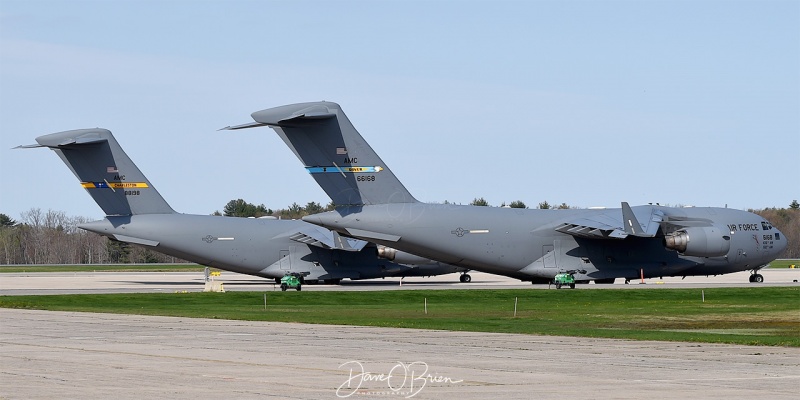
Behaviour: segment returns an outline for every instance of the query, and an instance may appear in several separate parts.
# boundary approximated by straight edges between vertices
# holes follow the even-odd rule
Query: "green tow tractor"
[[[293,288],[297,290],[297,291],[301,291],[302,283],[302,274],[293,272],[287,274],[281,278],[280,286],[282,291],[286,291],[288,289]]]
[[[557,289],[561,289],[563,285],[564,286],[568,286],[574,289],[575,287],[575,280],[573,275],[569,273],[560,273],[555,276],[554,281],[553,281]]]
[[[557,289],[561,289],[563,285],[564,286],[568,286],[572,289],[576,288],[575,287],[575,279],[574,275],[576,272],[585,273],[585,271],[571,270],[565,272],[557,274],[554,278],[553,282]]]

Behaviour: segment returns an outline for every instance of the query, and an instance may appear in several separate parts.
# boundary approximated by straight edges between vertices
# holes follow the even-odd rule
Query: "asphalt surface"
[[[298,324],[7,309],[0,309],[0,399],[41,399],[64,398],[98,399],[185,398],[356,398],[483,399],[491,397],[506,399],[558,398],[629,399],[653,398],[666,399],[797,399],[800,392],[800,349],[794,348],[641,341]],[[203,273],[40,273],[0,274],[0,295],[75,293],[200,291],[204,285]],[[349,282],[338,285],[306,285],[302,290],[386,290],[472,288],[514,288],[547,289],[547,285],[534,285],[491,275],[472,273],[473,283],[458,283],[457,275],[423,278],[395,279]],[[649,279],[643,284],[579,285],[577,290],[606,289],[799,285],[800,270],[764,270],[765,284],[747,283],[747,272],[715,277]],[[216,279],[228,290],[270,291],[279,289],[264,279],[224,272]]]
[[[108,293],[202,291],[205,285],[204,274],[200,272],[67,272],[63,273],[0,273],[0,295],[80,294],[85,293]],[[426,278],[414,277],[402,279],[394,278],[354,281],[345,280],[339,285],[304,285],[302,289],[307,291],[328,290],[401,290],[478,288],[489,289],[518,288],[556,290],[548,285],[536,285],[505,277],[471,271],[472,283],[459,283],[458,274],[452,274]],[[800,285],[800,269],[765,269],[760,272],[765,277],[765,282],[758,284],[748,282],[749,272],[744,272],[708,277],[645,279],[643,284],[639,281],[632,281],[626,285],[622,279],[617,279],[615,284],[598,284],[578,285],[577,289],[609,289],[672,288],[782,286]],[[262,278],[222,271],[221,276],[213,278],[227,291],[272,291],[281,289],[273,281]]]
[[[588,398],[601,399],[687,399],[797,399],[800,392],[800,349],[792,348],[656,342],[502,334],[197,319],[184,318],[0,309],[0,397],[11,399],[51,399],[55,398],[118,399],[167,398],[172,399],[220,398],[349,398],[487,399]]]

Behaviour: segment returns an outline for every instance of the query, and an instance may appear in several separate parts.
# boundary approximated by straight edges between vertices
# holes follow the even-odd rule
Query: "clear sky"
[[[291,103],[323,100],[339,102],[352,122],[410,191],[421,201],[467,203],[479,196],[495,205],[520,199],[533,208],[541,201],[584,207],[653,203],[744,208],[786,207],[800,192],[800,1],[373,1],[0,1],[0,211],[15,219],[31,208],[62,210],[68,215],[101,218],[103,213],[57,156],[47,149],[11,150],[13,146],[35,143],[36,136],[71,129],[98,127],[110,129],[132,159],[177,212],[209,214],[238,198],[275,209],[315,201],[326,205],[330,201],[276,134],[269,128],[218,132],[220,127],[251,122],[250,112]]]

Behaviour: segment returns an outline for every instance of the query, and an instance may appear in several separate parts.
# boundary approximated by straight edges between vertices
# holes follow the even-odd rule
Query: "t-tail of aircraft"
[[[169,214],[175,212],[152,185],[122,149],[110,131],[98,128],[67,131],[36,137],[37,145],[19,146],[23,148],[46,147],[54,150],[78,178],[83,186],[108,216],[144,214]]]
[[[398,203],[413,203],[418,202],[408,191],[357,131],[346,116],[338,104],[330,102],[313,102],[296,104],[267,109],[251,113],[252,118],[257,122],[224,128],[230,130],[267,126],[273,128],[301,161],[309,172],[337,206],[353,206]]]

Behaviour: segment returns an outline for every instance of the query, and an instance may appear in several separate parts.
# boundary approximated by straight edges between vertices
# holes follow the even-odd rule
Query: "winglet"
[[[622,202],[623,226],[626,233],[630,235],[637,236],[643,234],[641,226],[631,208],[627,202]]]

